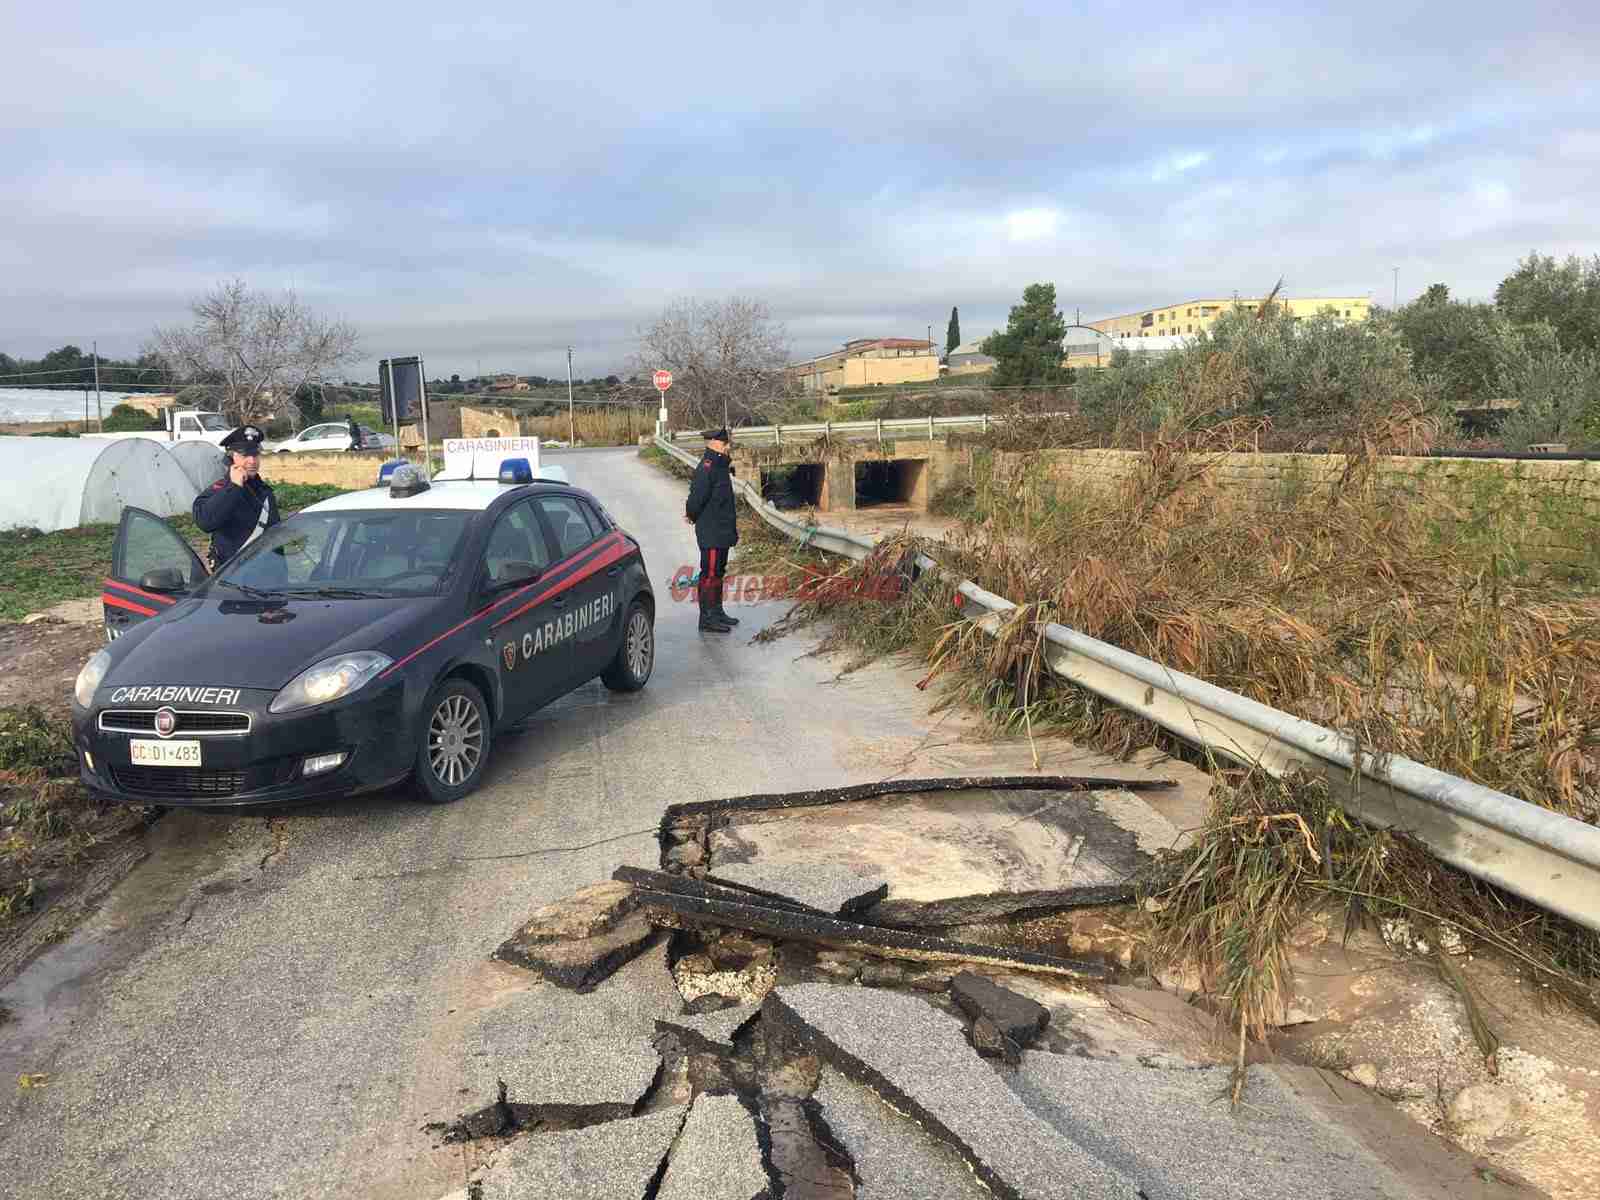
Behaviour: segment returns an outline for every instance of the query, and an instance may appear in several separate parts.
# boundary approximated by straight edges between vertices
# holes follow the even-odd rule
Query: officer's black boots
[[[700,632],[728,633],[732,631],[733,626],[721,618],[721,579],[701,579],[698,590],[699,610],[698,628]]]
[[[719,576],[712,581],[712,590],[713,612],[718,621],[731,627],[736,626],[740,623],[738,619],[729,615],[726,610],[723,603],[725,584],[725,577]]]

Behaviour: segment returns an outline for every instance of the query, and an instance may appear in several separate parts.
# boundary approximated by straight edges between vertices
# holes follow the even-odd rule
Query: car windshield
[[[466,510],[413,510],[339,511],[298,514],[267,531],[216,575],[217,586],[258,594],[312,594],[331,599],[436,595],[448,575],[467,528],[475,514]]]
[[[215,413],[197,413],[199,423],[202,429],[209,432],[216,431],[227,431],[232,427],[223,415]]]

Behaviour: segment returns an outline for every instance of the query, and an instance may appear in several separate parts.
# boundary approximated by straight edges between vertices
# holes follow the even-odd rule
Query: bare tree
[[[666,398],[673,425],[683,426],[769,422],[780,415],[790,392],[784,368],[790,356],[787,331],[762,300],[735,296],[719,301],[677,300],[667,306],[650,327],[640,332],[634,369],[644,376],[656,369],[670,370],[675,378]]]
[[[148,349],[160,357],[175,380],[216,385],[222,413],[239,422],[262,422],[280,407],[296,423],[299,412],[289,401],[303,384],[325,382],[334,369],[359,357],[358,334],[349,323],[315,314],[291,292],[270,296],[252,291],[244,281],[238,279],[221,284],[191,305],[195,323],[187,327],[156,328]]]

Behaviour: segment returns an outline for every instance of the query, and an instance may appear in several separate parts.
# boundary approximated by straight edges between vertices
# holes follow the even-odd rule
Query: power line
[[[94,381],[92,377],[78,381],[62,381],[31,383],[0,383],[5,390],[31,389],[41,389],[65,391],[75,391],[94,387]],[[115,382],[102,377],[102,387],[123,390],[134,388],[154,388],[169,392],[177,385],[157,383],[123,382]]]
[[[73,368],[18,372],[14,373],[0,374],[0,378],[12,378],[29,377],[39,375],[58,375],[92,371],[92,364]],[[114,367],[109,369],[136,371],[143,373],[156,368],[124,367]]]

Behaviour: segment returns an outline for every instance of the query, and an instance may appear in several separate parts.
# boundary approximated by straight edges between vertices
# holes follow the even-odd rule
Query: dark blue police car
[[[412,467],[400,467],[384,486],[319,502],[266,531],[211,577],[180,534],[155,515],[131,507],[123,514],[103,595],[108,645],[87,662],[76,682],[72,714],[82,779],[92,792],[118,801],[155,805],[224,806],[260,804],[366,791],[412,778],[431,802],[453,802],[480,784],[496,731],[597,676],[613,691],[643,688],[653,669],[655,604],[639,546],[588,492],[535,478],[527,460],[511,460],[494,477],[426,480]]]

